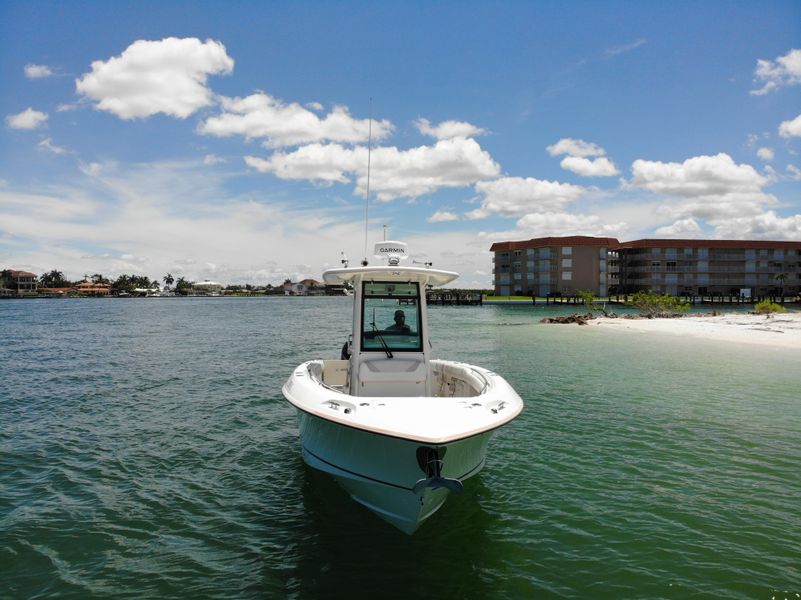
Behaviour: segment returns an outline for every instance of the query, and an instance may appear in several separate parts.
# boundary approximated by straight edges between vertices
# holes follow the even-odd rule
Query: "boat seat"
[[[324,384],[333,387],[343,387],[347,385],[348,381],[349,360],[325,360],[323,363],[322,379]]]
[[[428,371],[425,361],[420,357],[407,357],[396,355],[391,359],[382,357],[362,360],[359,369],[359,395],[364,396],[384,397],[395,396],[426,396]]]

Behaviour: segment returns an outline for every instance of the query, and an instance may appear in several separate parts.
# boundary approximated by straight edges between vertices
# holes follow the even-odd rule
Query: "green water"
[[[349,329],[350,305],[347,298],[165,298],[0,301],[0,598],[283,598],[394,597],[449,598],[799,598],[801,584],[801,352],[586,327],[538,324],[552,309],[524,307],[431,307],[430,313],[435,355],[485,366],[503,374],[527,402],[523,414],[494,437],[485,469],[412,537],[398,532],[352,501],[328,476],[309,469],[301,460],[295,417],[279,390],[294,365],[313,357],[336,357]]]

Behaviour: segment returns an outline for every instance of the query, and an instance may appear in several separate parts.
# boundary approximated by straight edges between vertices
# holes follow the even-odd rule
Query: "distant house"
[[[111,292],[111,284],[106,283],[84,282],[80,282],[72,288],[79,294],[85,296],[108,296]]]
[[[38,292],[39,296],[44,297],[63,297],[75,291],[73,287],[39,287]]]
[[[27,294],[33,294],[37,292],[37,275],[26,271],[10,270],[5,270],[0,278],[0,288],[8,291],[12,294],[18,295]]]
[[[325,292],[325,287],[322,283],[312,279],[305,279],[299,282],[288,282],[284,284],[284,294],[287,295],[299,296],[316,295],[323,295]]]
[[[214,282],[209,280],[205,280],[194,284],[193,283],[191,295],[200,296],[219,296],[223,287],[221,283]]]

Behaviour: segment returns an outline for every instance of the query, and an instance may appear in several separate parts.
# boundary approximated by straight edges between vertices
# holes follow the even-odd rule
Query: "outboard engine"
[[[453,478],[442,477],[443,458],[447,450],[445,447],[439,448],[433,448],[425,446],[420,446],[417,450],[417,460],[420,467],[426,475],[426,478],[418,480],[413,487],[413,491],[416,495],[421,492],[426,488],[436,489],[445,488],[453,492],[458,493],[463,491],[463,485],[460,480]]]

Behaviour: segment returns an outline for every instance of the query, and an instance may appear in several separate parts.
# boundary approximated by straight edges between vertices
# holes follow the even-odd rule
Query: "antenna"
[[[388,225],[384,224],[386,225],[383,225],[383,241],[386,241],[387,239],[387,235]]]
[[[368,126],[368,155],[366,196],[365,207],[365,228],[364,251],[364,258],[362,262],[362,266],[367,266],[368,228],[368,217],[369,209],[370,187],[371,161],[371,140],[372,118],[372,96],[370,99],[369,119]]]

